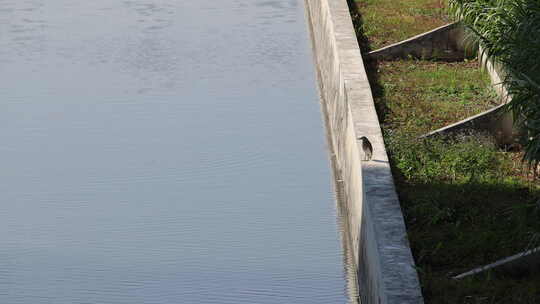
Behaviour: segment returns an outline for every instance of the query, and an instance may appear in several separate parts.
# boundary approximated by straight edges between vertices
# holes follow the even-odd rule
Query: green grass
[[[413,135],[421,135],[491,108],[497,103],[488,77],[479,69],[479,65],[476,61],[468,62],[446,63],[411,60],[409,61],[381,62],[374,68],[377,70],[378,82],[373,85],[376,102],[379,107],[379,114],[384,120],[384,129],[403,129]]]
[[[486,277],[480,276],[456,282],[449,277],[517,253],[533,246],[539,246],[540,222],[539,187],[520,174],[519,165],[514,153],[501,152],[489,138],[477,134],[465,136],[452,140],[437,138],[422,141],[412,137],[402,129],[387,130],[385,140],[391,156],[395,180],[407,227],[409,239],[421,281],[426,303],[538,303],[540,299],[539,276],[528,277],[529,284],[522,284],[528,279],[492,276]],[[521,298],[519,302],[513,298]]]
[[[503,80],[505,86],[512,98],[508,105],[512,110],[518,126],[526,135],[527,140],[524,141],[525,159],[529,164],[540,167],[540,112],[537,107],[540,100],[540,76],[538,62],[540,54],[540,0],[450,0],[452,13],[457,18],[474,33],[473,39],[480,44],[492,60],[499,63],[506,76]]]
[[[410,0],[406,1],[384,0],[353,0],[356,4],[362,19],[362,25],[357,30],[368,37],[370,45],[373,50],[390,44],[395,43],[448,23],[445,12],[446,0]]]
[[[452,276],[517,253],[534,246],[540,246],[540,188],[536,179],[523,169],[521,161],[524,152],[505,152],[495,145],[492,138],[483,134],[466,134],[453,139],[445,138],[418,139],[418,136],[491,108],[497,103],[488,78],[474,61],[452,63],[416,60],[402,60],[390,62],[367,62],[366,64],[391,163],[395,181],[426,303],[540,303],[540,274],[532,274],[521,277],[512,277],[491,273],[456,281]],[[352,7],[351,13],[363,52],[406,39],[446,23],[445,2],[434,0],[350,0]]]

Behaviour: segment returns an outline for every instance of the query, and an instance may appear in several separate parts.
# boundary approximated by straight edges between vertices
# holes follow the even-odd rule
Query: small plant
[[[497,175],[500,167],[500,160],[497,155],[497,148],[487,137],[463,135],[453,139],[439,138],[424,139],[410,138],[401,133],[396,133],[392,136],[387,136],[387,143],[395,165],[408,180],[419,182],[431,182],[436,181],[458,183],[467,183],[472,181],[485,180]]]

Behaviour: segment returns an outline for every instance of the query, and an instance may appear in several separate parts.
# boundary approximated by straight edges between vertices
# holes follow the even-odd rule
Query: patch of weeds
[[[384,104],[387,112],[384,116],[384,127],[388,129],[405,129],[413,135],[418,136],[489,109],[496,105],[496,99],[488,77],[480,70],[477,61],[465,62],[447,63],[427,61],[409,60],[405,61],[379,62],[377,68],[377,75],[381,90],[373,92],[377,104]]]
[[[488,135],[475,134],[463,135],[453,138],[441,138],[419,139],[411,136],[404,130],[385,130],[385,140],[391,159],[395,180],[407,227],[410,244],[419,272],[426,303],[483,303],[483,299],[492,299],[492,303],[509,303],[509,290],[492,293],[494,284],[500,288],[511,286],[512,294],[521,297],[526,304],[540,300],[537,288],[531,288],[532,284],[519,285],[522,280],[496,277],[487,280],[479,276],[469,280],[455,281],[450,277],[539,245],[540,225],[540,189],[536,184],[527,182],[519,175],[514,175],[506,153],[501,153]]]
[[[411,0],[405,1],[383,0],[355,0],[356,8],[363,19],[363,26],[361,32],[368,38],[372,48],[377,49],[386,45],[398,42],[447,23],[446,12],[447,5],[445,0]]]
[[[398,136],[387,136],[387,144],[393,157],[396,167],[407,180],[416,183],[426,183],[435,180],[446,181],[459,184],[485,180],[499,175],[500,161],[497,155],[496,147],[486,138],[461,136],[456,139],[445,139],[441,138],[429,139],[414,139],[400,131]]]

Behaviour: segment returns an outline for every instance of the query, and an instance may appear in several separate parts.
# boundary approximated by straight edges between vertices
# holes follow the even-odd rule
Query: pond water
[[[216,2],[185,0],[0,0],[0,198],[0,303],[111,303],[347,303],[355,298],[350,277],[351,269],[341,244],[341,223],[338,219],[303,2],[299,0],[224,0]]]

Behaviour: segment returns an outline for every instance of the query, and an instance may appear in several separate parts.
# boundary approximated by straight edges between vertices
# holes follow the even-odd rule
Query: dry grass
[[[356,4],[363,21],[363,25],[362,32],[368,37],[372,50],[394,43],[398,42],[424,32],[448,23],[445,12],[446,0],[410,0],[406,1],[384,0],[355,0]]]

